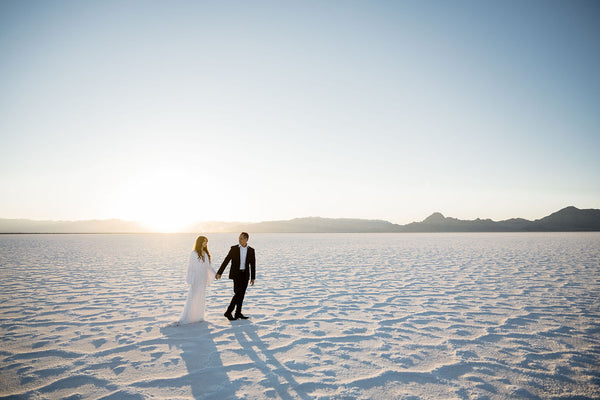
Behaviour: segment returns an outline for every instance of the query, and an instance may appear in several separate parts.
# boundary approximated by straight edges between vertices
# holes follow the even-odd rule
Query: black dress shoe
[[[249,317],[245,316],[244,315],[240,313],[241,314],[236,314],[235,317],[237,319],[249,319]]]
[[[228,320],[232,321],[238,319],[235,317],[233,317],[231,313],[227,312],[223,314]]]

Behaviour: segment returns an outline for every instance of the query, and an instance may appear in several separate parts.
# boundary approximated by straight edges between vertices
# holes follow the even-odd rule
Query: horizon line
[[[381,221],[390,223],[396,225],[404,225],[416,222],[421,222],[429,217],[436,214],[440,214],[445,218],[451,218],[460,219],[460,218],[449,216],[439,211],[435,211],[427,215],[422,221],[414,221],[403,224],[392,222],[389,219],[360,217],[334,217],[312,216],[294,217],[287,219],[271,219],[255,221],[243,221],[235,220],[231,221],[221,220],[198,220],[190,224],[207,223],[221,223],[254,224],[268,222],[282,222],[300,219],[307,219],[314,218],[336,220],[351,220],[374,221]],[[131,219],[124,219],[116,217],[80,219],[35,219],[27,217],[17,217],[13,218],[7,217],[0,217],[0,220],[23,220],[37,222],[92,222],[96,221],[100,222],[113,221],[132,223],[136,223],[142,225],[146,225],[142,221]],[[565,209],[572,208],[580,210],[598,210],[599,208],[590,208],[586,209],[570,205],[559,209],[546,215],[547,216]],[[472,219],[465,219],[465,221],[486,220],[497,221],[493,219],[486,217],[477,217]],[[518,217],[510,217],[510,218],[498,221],[504,221],[514,219],[520,219],[529,220],[528,218]]]

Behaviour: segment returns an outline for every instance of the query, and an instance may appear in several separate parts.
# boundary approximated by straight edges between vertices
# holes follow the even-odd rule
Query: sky
[[[401,224],[422,220],[435,211],[461,219],[541,218],[566,206],[600,209],[600,4],[596,1],[217,1],[4,1],[0,2],[0,217],[48,220],[121,219],[139,221],[155,229],[171,232],[196,221],[235,221],[252,222],[312,216],[382,219]]]

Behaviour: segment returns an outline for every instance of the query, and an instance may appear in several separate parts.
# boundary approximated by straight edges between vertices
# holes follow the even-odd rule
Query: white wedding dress
[[[205,254],[205,261],[198,257],[197,251],[193,251],[190,256],[189,266],[187,272],[186,281],[190,286],[183,312],[177,324],[186,324],[203,321],[205,316],[205,300],[207,287],[215,277],[216,272],[210,263],[208,255]]]

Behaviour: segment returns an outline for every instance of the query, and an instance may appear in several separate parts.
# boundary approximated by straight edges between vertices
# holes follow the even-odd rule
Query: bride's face
[[[207,248],[208,240],[205,240],[202,244],[202,248],[203,250]]]

